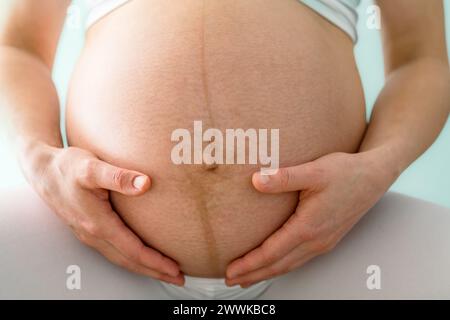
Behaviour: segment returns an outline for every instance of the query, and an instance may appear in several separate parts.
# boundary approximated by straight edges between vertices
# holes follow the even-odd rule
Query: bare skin
[[[384,36],[388,81],[378,101],[359,153],[333,153],[299,166],[288,166],[263,185],[258,176],[254,176],[253,182],[257,190],[269,193],[300,191],[301,204],[283,227],[267,239],[262,245],[231,264],[227,270],[228,284],[248,285],[286,272],[301,265],[311,258],[332,248],[339,240],[376,201],[403,170],[433,143],[449,113],[450,89],[448,64],[443,33],[442,3],[438,1],[403,1],[378,1],[384,13]],[[134,178],[144,174],[112,166],[98,159],[98,155],[77,148],[61,149],[57,98],[49,76],[59,32],[68,2],[44,0],[37,6],[30,0],[16,1],[1,31],[0,68],[0,82],[2,106],[12,124],[11,128],[25,174],[41,195],[62,216],[68,221],[86,243],[96,248],[112,261],[130,269],[170,282],[182,284],[183,279],[175,262],[143,244],[122,222],[107,201],[108,190],[118,191],[130,196],[142,194],[150,185],[149,177],[138,191],[132,185]],[[56,19],[49,22],[38,13],[52,12]],[[104,231],[112,228],[122,231],[113,235]],[[52,192],[65,189],[71,191],[64,194]],[[49,36],[44,41],[39,37],[41,33]],[[415,12],[427,13],[418,17]],[[20,70],[28,70],[25,76]]]

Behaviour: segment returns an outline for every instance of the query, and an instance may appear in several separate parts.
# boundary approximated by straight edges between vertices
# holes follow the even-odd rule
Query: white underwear
[[[199,278],[195,277],[185,276],[185,283],[184,287],[181,287],[163,282],[161,284],[171,298],[178,300],[249,300],[256,299],[262,295],[269,287],[272,284],[273,280],[267,280],[256,284],[248,288],[244,289],[237,285],[232,287],[227,286],[224,279]]]

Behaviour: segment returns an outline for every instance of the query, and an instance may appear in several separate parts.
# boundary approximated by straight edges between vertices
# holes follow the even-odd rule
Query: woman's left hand
[[[254,174],[252,181],[258,191],[266,193],[276,193],[300,191],[299,202],[296,210],[283,226],[268,238],[261,245],[244,256],[234,261],[228,266],[226,283],[231,286],[238,284],[243,287],[247,287],[257,282],[283,274],[301,266],[311,259],[332,250],[343,237],[373,205],[377,202],[397,177],[388,173],[386,169],[382,167],[383,160],[373,152],[365,152],[356,154],[336,153],[330,154],[311,162],[288,168],[279,169],[275,175],[263,176],[259,172]]]

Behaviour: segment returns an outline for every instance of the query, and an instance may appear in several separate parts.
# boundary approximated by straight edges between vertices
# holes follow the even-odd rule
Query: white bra
[[[343,30],[355,43],[357,40],[357,32],[356,28],[358,17],[356,9],[360,2],[360,0],[298,0],[309,7],[328,20]],[[97,21],[120,6],[131,0],[84,0],[88,8],[89,12],[86,24],[86,29],[93,25]]]

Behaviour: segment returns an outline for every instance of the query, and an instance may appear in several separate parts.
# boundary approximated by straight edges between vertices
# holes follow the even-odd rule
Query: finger
[[[266,193],[276,193],[298,191],[308,189],[320,184],[323,176],[322,172],[314,162],[310,162],[297,166],[277,169],[273,174],[265,174],[261,172],[257,172],[253,175],[252,180],[253,185],[258,191]]]
[[[154,270],[147,268],[132,261],[128,259],[124,256],[112,246],[106,242],[101,240],[92,241],[92,246],[111,262],[117,265],[134,273],[146,276],[180,286],[184,285],[184,278],[182,274],[177,275],[176,277],[172,277]]]
[[[231,280],[226,278],[226,284],[229,286],[240,285],[244,288],[247,288],[256,283],[276,277],[287,273],[301,266],[310,260],[317,255],[306,248],[299,248],[294,250],[286,256],[274,263],[270,265],[256,270]]]
[[[248,253],[243,257],[232,262],[227,269],[227,278],[232,279],[238,276],[258,269],[273,263],[285,256],[302,243],[307,242],[313,239],[313,232],[308,228],[302,222],[298,217],[304,214],[308,214],[307,211],[312,209],[301,209],[298,207],[297,212],[291,216],[285,224],[267,239],[259,247]]]
[[[122,254],[119,251],[106,241],[97,238],[93,236],[86,232],[78,230],[72,227],[71,227],[76,237],[83,243],[88,246],[93,248],[107,258],[107,259],[115,264],[135,273],[138,273],[144,275],[149,276],[153,278],[172,283],[179,285],[184,285],[184,277],[182,273],[180,273],[176,276],[171,276],[146,267],[137,263],[132,261]]]
[[[178,264],[174,261],[163,255],[157,251],[146,246],[144,244],[121,220],[115,213],[110,214],[112,218],[108,225],[109,231],[104,235],[104,239],[120,252],[124,256],[137,264],[141,264],[146,267],[168,275],[174,277],[176,277],[180,272]]]
[[[108,245],[110,250],[99,250],[101,254],[105,256],[109,260],[113,263],[119,266],[132,272],[150,277],[159,280],[174,284],[180,286],[184,285],[184,277],[181,273],[174,277],[156,271],[135,263],[123,256],[116,250],[112,246]]]
[[[139,172],[116,167],[105,162],[95,159],[89,159],[80,167],[79,178],[80,182],[84,187],[92,189],[96,188],[100,188],[118,192],[123,194],[132,196],[135,195],[139,195],[145,192],[150,188],[151,182],[149,177]]]

